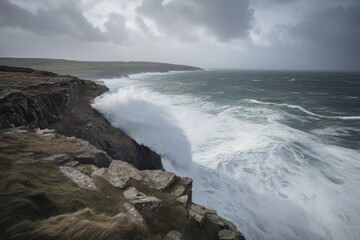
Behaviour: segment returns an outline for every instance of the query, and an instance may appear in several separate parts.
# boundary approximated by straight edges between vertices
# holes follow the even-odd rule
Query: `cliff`
[[[138,144],[119,130],[112,128],[109,122],[90,106],[91,99],[107,91],[106,87],[70,76],[62,76],[52,73],[30,69],[6,67],[2,66],[0,71],[0,239],[143,239],[147,240],[158,239],[170,240],[231,239],[238,240],[245,239],[232,223],[219,216],[216,212],[192,202],[192,179],[179,177],[162,169],[160,156],[144,146]]]
[[[111,125],[104,117],[91,107],[90,103],[95,97],[100,95],[108,90],[105,86],[98,85],[91,81],[81,80],[75,77],[69,76],[60,76],[53,73],[24,68],[15,68],[0,66],[0,129],[20,126],[24,126],[30,129],[37,128],[45,128],[50,127],[56,129],[56,131],[67,136],[74,136],[88,141],[96,147],[105,151],[114,159],[124,159],[139,169],[161,169],[162,167],[160,156],[144,146],[138,144],[118,129],[114,129]]]

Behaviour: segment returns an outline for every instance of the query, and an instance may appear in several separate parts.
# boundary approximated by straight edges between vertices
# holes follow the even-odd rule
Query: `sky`
[[[185,64],[208,68],[273,69],[346,70],[360,71],[360,0],[0,0],[0,57],[32,57],[103,61],[149,61]]]

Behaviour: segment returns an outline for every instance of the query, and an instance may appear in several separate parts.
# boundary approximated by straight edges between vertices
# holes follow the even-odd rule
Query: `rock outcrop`
[[[71,76],[60,76],[53,73],[25,68],[17,68],[0,66],[0,129],[22,126],[30,129],[39,128],[53,128],[59,133],[69,136],[74,136],[88,141],[95,147],[104,151],[114,159],[124,159],[138,169],[162,169],[161,159],[159,155],[142,145],[137,144],[136,142],[121,131],[112,127],[111,125],[104,117],[91,107],[90,103],[95,97],[105,93],[108,89],[91,81],[82,80]],[[106,156],[100,153],[97,159],[95,164],[100,167],[108,166],[110,162],[106,162]],[[85,154],[80,161],[87,161],[88,157]],[[50,132],[47,137],[53,137]]]
[[[0,239],[24,239],[30,236],[34,239],[169,239],[197,240],[228,239],[240,240],[245,239],[232,223],[218,215],[217,212],[192,202],[192,179],[162,170],[160,157],[149,149],[138,144],[119,130],[115,129],[98,113],[90,105],[90,101],[99,94],[103,93],[107,89],[92,82],[30,69],[0,67],[0,230]]]
[[[15,229],[25,229],[25,234],[34,235],[34,239],[58,238],[66,233],[59,232],[54,235],[42,230],[41,226],[37,225],[44,214],[56,219],[57,214],[75,214],[69,216],[74,217],[85,208],[92,212],[91,208],[97,208],[97,214],[103,212],[98,224],[110,216],[125,216],[138,230],[138,238],[134,237],[121,239],[207,239],[229,239],[238,240],[245,239],[232,223],[218,215],[216,211],[204,207],[191,201],[191,195],[192,179],[179,177],[174,174],[161,170],[149,170],[141,171],[124,161],[111,159],[110,167],[96,168],[94,159],[87,164],[80,163],[74,160],[80,154],[84,154],[91,148],[86,144],[82,144],[84,140],[71,137],[67,137],[55,132],[55,137],[50,140],[44,136],[48,130],[42,134],[37,130],[26,131],[22,129],[13,128],[0,131],[0,176],[2,180],[0,187],[0,222],[5,219],[0,226],[0,230],[7,233],[4,239],[10,239],[20,233]],[[95,221],[96,217],[91,214],[82,215],[80,222]],[[12,223],[8,218],[12,216],[19,216]],[[88,234],[91,230],[84,227],[83,234]],[[97,238],[100,239],[119,239],[116,235],[111,238]],[[96,154],[89,154],[92,158],[96,159]],[[118,182],[125,183],[119,187]],[[112,228],[109,224],[106,231]],[[16,206],[21,202],[25,205]],[[71,236],[66,239],[76,239]]]

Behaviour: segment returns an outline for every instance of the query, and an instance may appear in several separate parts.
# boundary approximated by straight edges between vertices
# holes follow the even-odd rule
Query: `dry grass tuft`
[[[112,240],[110,239],[122,240],[143,239],[144,233],[142,226],[136,224],[126,213],[121,213],[114,216],[108,216],[104,214],[97,214],[89,208],[86,208],[73,213],[54,216],[44,220],[38,221],[32,225],[34,226],[30,228],[28,223],[19,224],[13,227],[10,231],[15,233],[13,235],[15,239],[64,239],[70,240],[74,239],[102,240],[100,239]]]

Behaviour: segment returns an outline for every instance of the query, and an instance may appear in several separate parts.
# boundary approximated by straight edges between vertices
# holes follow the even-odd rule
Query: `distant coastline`
[[[203,70],[202,68],[191,66],[174,64],[153,62],[132,61],[128,62],[120,61],[78,61],[61,59],[39,58],[8,58],[4,57],[0,59],[0,65],[3,65],[15,67],[23,67],[32,68],[36,70],[49,71],[62,75],[70,75],[86,79],[90,79],[117,78],[126,77],[131,74],[177,71],[190,71]]]

